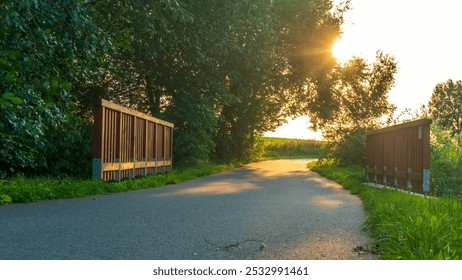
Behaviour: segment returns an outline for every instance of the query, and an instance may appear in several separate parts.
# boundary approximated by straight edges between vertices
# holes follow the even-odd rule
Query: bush
[[[359,129],[346,134],[341,138],[335,142],[331,142],[328,146],[328,148],[325,153],[324,158],[331,159],[343,165],[351,165],[349,164],[363,165],[365,164],[366,154],[366,140],[365,129]]]
[[[449,132],[442,129],[434,123],[431,128],[432,129],[431,150],[431,165],[432,179],[431,184],[436,193],[440,195],[458,196],[462,195],[462,155],[457,140],[450,136]]]
[[[92,138],[93,136],[91,124],[82,124],[78,118],[74,118],[68,125],[59,129],[50,135],[50,143],[47,147],[46,153],[46,169],[41,171],[36,175],[47,174],[56,177],[71,177],[85,179],[90,178],[92,173]]]

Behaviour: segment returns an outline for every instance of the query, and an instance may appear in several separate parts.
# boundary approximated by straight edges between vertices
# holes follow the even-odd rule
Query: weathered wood
[[[142,175],[156,174],[159,167],[163,172],[172,170],[172,156],[173,124],[107,101],[102,99],[101,106],[94,109],[94,118],[95,122],[94,126],[93,155],[93,176],[95,179],[112,180],[120,180],[129,177],[134,177]]]
[[[383,128],[371,131],[366,132],[366,135],[380,134],[381,133],[387,132],[391,132],[395,131],[399,129],[410,128],[418,126],[428,126],[432,123],[432,119],[420,119],[422,120],[418,120],[397,125]]]
[[[430,169],[430,125],[432,122],[429,118],[415,121],[368,132],[367,135],[366,177],[370,180],[374,178],[379,183],[389,183],[393,182],[393,185],[407,189],[409,185],[416,191],[423,192],[423,170]]]
[[[142,119],[146,119],[152,122],[156,123],[173,128],[175,124],[156,118],[144,113],[125,107],[103,99],[101,101],[101,106],[112,110],[121,112],[128,115],[135,116]]]

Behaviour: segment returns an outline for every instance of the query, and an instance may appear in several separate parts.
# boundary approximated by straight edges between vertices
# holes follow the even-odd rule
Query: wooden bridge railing
[[[404,189],[412,188],[416,192],[429,192],[430,185],[430,125],[432,122],[429,118],[415,121],[373,131],[367,132],[366,178],[370,181],[386,185],[400,187]]]
[[[139,176],[151,175],[172,170],[172,162],[173,124],[148,115],[113,103],[105,100],[101,100],[101,106],[94,109],[93,148],[93,178],[108,181],[115,180],[119,181],[125,178],[132,178]]]

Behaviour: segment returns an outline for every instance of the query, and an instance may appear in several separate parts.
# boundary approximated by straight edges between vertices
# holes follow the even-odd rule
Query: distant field
[[[317,158],[321,155],[322,151],[327,142],[315,140],[295,139],[280,138],[272,137],[261,137],[259,139],[263,149],[263,158],[284,158],[291,157],[289,158],[305,157],[313,157]]]

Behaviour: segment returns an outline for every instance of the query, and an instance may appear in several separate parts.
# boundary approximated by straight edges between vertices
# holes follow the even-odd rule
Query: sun
[[[343,38],[341,38],[335,42],[332,48],[332,54],[336,60],[340,63],[344,63],[351,59],[355,54],[357,50],[355,45],[348,41]]]

